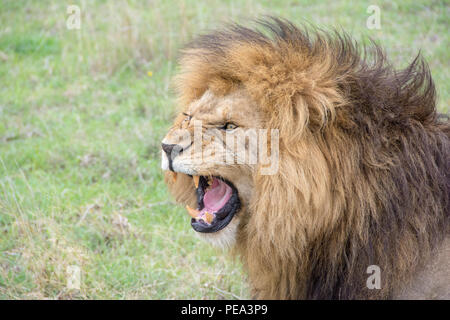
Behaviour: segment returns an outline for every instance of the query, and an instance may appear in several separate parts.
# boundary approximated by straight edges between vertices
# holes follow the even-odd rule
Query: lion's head
[[[247,161],[239,161],[239,153],[248,153],[250,144],[248,142],[252,137],[247,135],[243,140],[235,138],[233,148],[227,142],[226,137],[236,137],[241,133],[246,135],[247,129],[257,129],[262,128],[264,123],[263,116],[244,89],[238,89],[230,93],[222,96],[214,94],[211,90],[207,90],[197,99],[185,105],[173,126],[163,140],[162,168],[169,171],[167,180],[178,201],[186,204],[192,217],[191,222],[193,229],[218,246],[227,247],[231,246],[236,240],[238,227],[242,217],[248,209],[251,202],[254,185],[254,176],[258,166]]]
[[[374,45],[374,63],[363,59],[353,41],[346,35],[303,32],[288,22],[276,20],[260,23],[269,33],[237,26],[200,37],[184,50],[176,83],[181,111],[162,143],[162,167],[166,172],[166,182],[178,202],[187,205],[193,229],[204,238],[222,247],[234,247],[244,260],[256,298],[338,298],[389,297],[395,288],[412,274],[411,266],[419,265],[448,230],[450,145],[448,124],[438,124],[435,113],[434,87],[426,64],[418,58],[404,71],[398,72],[389,67],[380,48]],[[368,265],[380,265],[386,285],[380,290],[370,291],[365,285]],[[230,136],[244,136],[231,144],[227,143]]]

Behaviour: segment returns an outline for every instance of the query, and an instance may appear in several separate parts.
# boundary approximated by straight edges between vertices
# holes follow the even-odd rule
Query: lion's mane
[[[435,88],[427,65],[419,55],[403,71],[393,70],[378,45],[372,43],[361,50],[346,33],[318,31],[310,27],[303,31],[286,21],[273,18],[259,22],[260,30],[233,25],[223,30],[200,36],[185,49],[180,60],[181,70],[176,79],[180,102],[186,104],[198,98],[208,89],[220,96],[243,87],[264,113],[266,127],[280,129],[280,156],[279,171],[274,175],[255,175],[253,197],[248,214],[243,215],[236,249],[248,271],[254,298],[297,298],[388,298],[427,261],[438,243],[449,234],[450,152],[450,124],[440,120],[436,113]],[[366,285],[368,265],[378,265],[382,273],[382,289],[370,291]]]

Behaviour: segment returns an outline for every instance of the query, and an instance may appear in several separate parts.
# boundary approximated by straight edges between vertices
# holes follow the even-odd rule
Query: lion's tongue
[[[214,213],[218,211],[227,203],[230,198],[232,194],[232,189],[226,183],[219,179],[214,179],[214,180],[211,186],[205,194],[203,199],[204,207],[201,212],[207,211],[211,213]]]

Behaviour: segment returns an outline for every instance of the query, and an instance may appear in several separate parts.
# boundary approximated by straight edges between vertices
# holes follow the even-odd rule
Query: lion
[[[258,22],[254,28],[233,24],[221,30],[199,36],[182,51],[180,69],[174,80],[180,112],[162,143],[162,167],[169,190],[179,204],[187,205],[192,227],[200,237],[239,256],[248,275],[253,299],[413,299],[450,298],[450,122],[437,116],[435,87],[428,67],[420,54],[403,70],[394,70],[380,46],[372,42],[362,50],[345,32],[317,30],[313,27],[299,28],[287,20],[269,18]],[[238,157],[233,148],[228,148],[224,136],[240,129],[275,130],[279,136],[266,135],[267,147],[278,160],[275,172],[261,174],[267,163],[228,162],[212,161],[215,155]],[[239,144],[240,150],[249,151],[251,138],[247,136]],[[195,130],[203,134],[200,145],[192,142]],[[270,149],[277,142],[278,149]]]

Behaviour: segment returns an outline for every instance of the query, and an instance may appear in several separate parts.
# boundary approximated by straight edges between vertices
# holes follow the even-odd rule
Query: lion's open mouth
[[[197,205],[197,209],[193,209],[187,206],[188,213],[192,216],[191,223],[192,228],[197,232],[208,233],[216,232],[226,227],[230,222],[235,214],[240,208],[240,202],[237,190],[231,182],[219,177],[215,177],[193,176],[195,187],[196,185]]]

